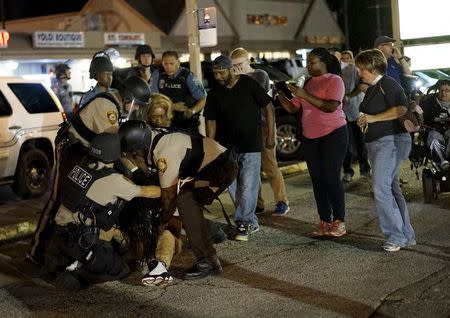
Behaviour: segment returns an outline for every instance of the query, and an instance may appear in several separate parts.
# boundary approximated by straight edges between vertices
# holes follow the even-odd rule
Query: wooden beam
[[[294,40],[296,40],[303,29],[310,14],[312,10],[315,0],[310,0],[309,4],[304,14],[300,23],[294,36]]]

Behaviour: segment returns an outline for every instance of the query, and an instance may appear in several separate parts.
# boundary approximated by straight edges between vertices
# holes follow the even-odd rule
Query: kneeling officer
[[[177,131],[151,129],[142,121],[131,120],[125,123],[120,127],[119,132],[122,144],[122,151],[130,155],[133,159],[146,164],[158,170],[158,175],[161,188],[161,198],[162,212],[160,229],[164,230],[168,225],[168,221],[177,209],[182,219],[183,225],[197,261],[184,275],[184,279],[196,279],[211,275],[220,274],[222,269],[212,242],[209,226],[203,215],[202,206],[208,205],[230,185],[237,175],[238,167],[230,152],[212,139],[201,135]],[[149,138],[152,142],[146,142]]]
[[[79,158],[62,178],[61,199],[61,205],[55,217],[56,226],[50,241],[45,260],[47,270],[51,273],[63,273],[64,281],[75,289],[80,288],[76,284],[79,278],[88,282],[93,282],[120,279],[129,273],[129,269],[122,257],[120,244],[99,240],[99,230],[107,231],[117,224],[122,203],[136,197],[157,198],[162,194],[158,186],[138,186],[113,169],[113,162],[119,159],[121,152],[118,134],[101,133],[92,140],[88,156]]]

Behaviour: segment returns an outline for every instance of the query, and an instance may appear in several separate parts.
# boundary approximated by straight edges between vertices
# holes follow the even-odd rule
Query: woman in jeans
[[[340,237],[346,233],[345,224],[345,208],[344,191],[340,175],[348,143],[348,136],[345,115],[342,109],[342,102],[345,92],[344,82],[340,76],[341,72],[340,64],[336,57],[329,53],[328,49],[316,48],[311,51],[307,59],[307,68],[311,77],[306,83],[304,88],[288,85],[289,89],[295,97],[290,100],[281,92],[277,98],[285,109],[291,113],[298,112],[301,106],[302,143],[309,172],[312,181],[315,198],[320,219],[319,228],[310,235],[314,237],[321,237],[325,236]]]
[[[364,133],[368,151],[368,155],[372,168],[372,177],[374,197],[381,230],[387,240],[383,246],[384,251],[393,252],[400,250],[400,248],[416,244],[414,231],[410,223],[409,214],[406,203],[400,188],[398,172],[402,162],[407,159],[411,149],[411,137],[397,119],[407,111],[407,99],[401,86],[393,79],[386,75],[387,62],[382,52],[377,49],[360,52],[354,61],[364,82],[370,84],[360,108],[360,115],[358,123]]]

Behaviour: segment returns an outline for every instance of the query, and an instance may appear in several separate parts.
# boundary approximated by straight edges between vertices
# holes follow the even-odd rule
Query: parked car
[[[277,143],[276,150],[278,159],[283,160],[292,160],[301,158],[301,154],[300,143],[295,136],[297,124],[297,120],[295,115],[287,113],[277,101],[274,101],[277,129]],[[272,83],[280,81],[288,81],[292,79],[287,75],[275,68],[267,64],[253,63],[252,67],[256,69],[261,69],[267,72]],[[218,85],[214,78],[212,67],[212,63],[204,61],[201,64],[202,69],[203,83],[207,92],[216,85]],[[184,67],[189,68],[189,63],[180,63]]]
[[[428,89],[429,88],[433,85],[440,79],[450,79],[450,75],[443,70],[437,70],[439,69],[435,70],[425,70],[415,71],[414,70],[413,75],[417,77],[415,84],[416,88],[419,89],[422,94],[426,94]]]
[[[16,78],[0,78],[0,185],[10,184],[14,192],[22,198],[26,198],[43,195],[50,185],[52,168],[54,164],[54,141],[59,125],[64,119],[63,109],[58,99],[51,89],[46,87],[41,82]]]

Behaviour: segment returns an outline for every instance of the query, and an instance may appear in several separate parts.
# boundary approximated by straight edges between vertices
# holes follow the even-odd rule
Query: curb
[[[308,170],[306,162],[302,161],[297,163],[285,166],[279,167],[280,171],[281,171],[283,176],[287,176],[293,174],[306,172]],[[261,172],[261,177],[265,180],[267,179],[267,175],[263,172]]]
[[[1,226],[0,227],[0,242],[8,241],[13,240],[27,236],[33,234],[37,226],[37,222],[33,221],[25,221],[19,223]]]
[[[37,226],[37,221],[24,221],[19,223],[0,226],[0,243],[13,240],[19,239],[34,233]],[[293,174],[300,173],[307,171],[307,167],[305,162],[300,162],[285,166],[279,168],[284,176]],[[263,179],[267,179],[267,176],[262,172],[261,174]]]
[[[283,176],[292,174],[305,172],[308,170],[306,162],[302,161],[295,164],[287,165],[289,166],[280,167],[281,173],[282,171]]]

